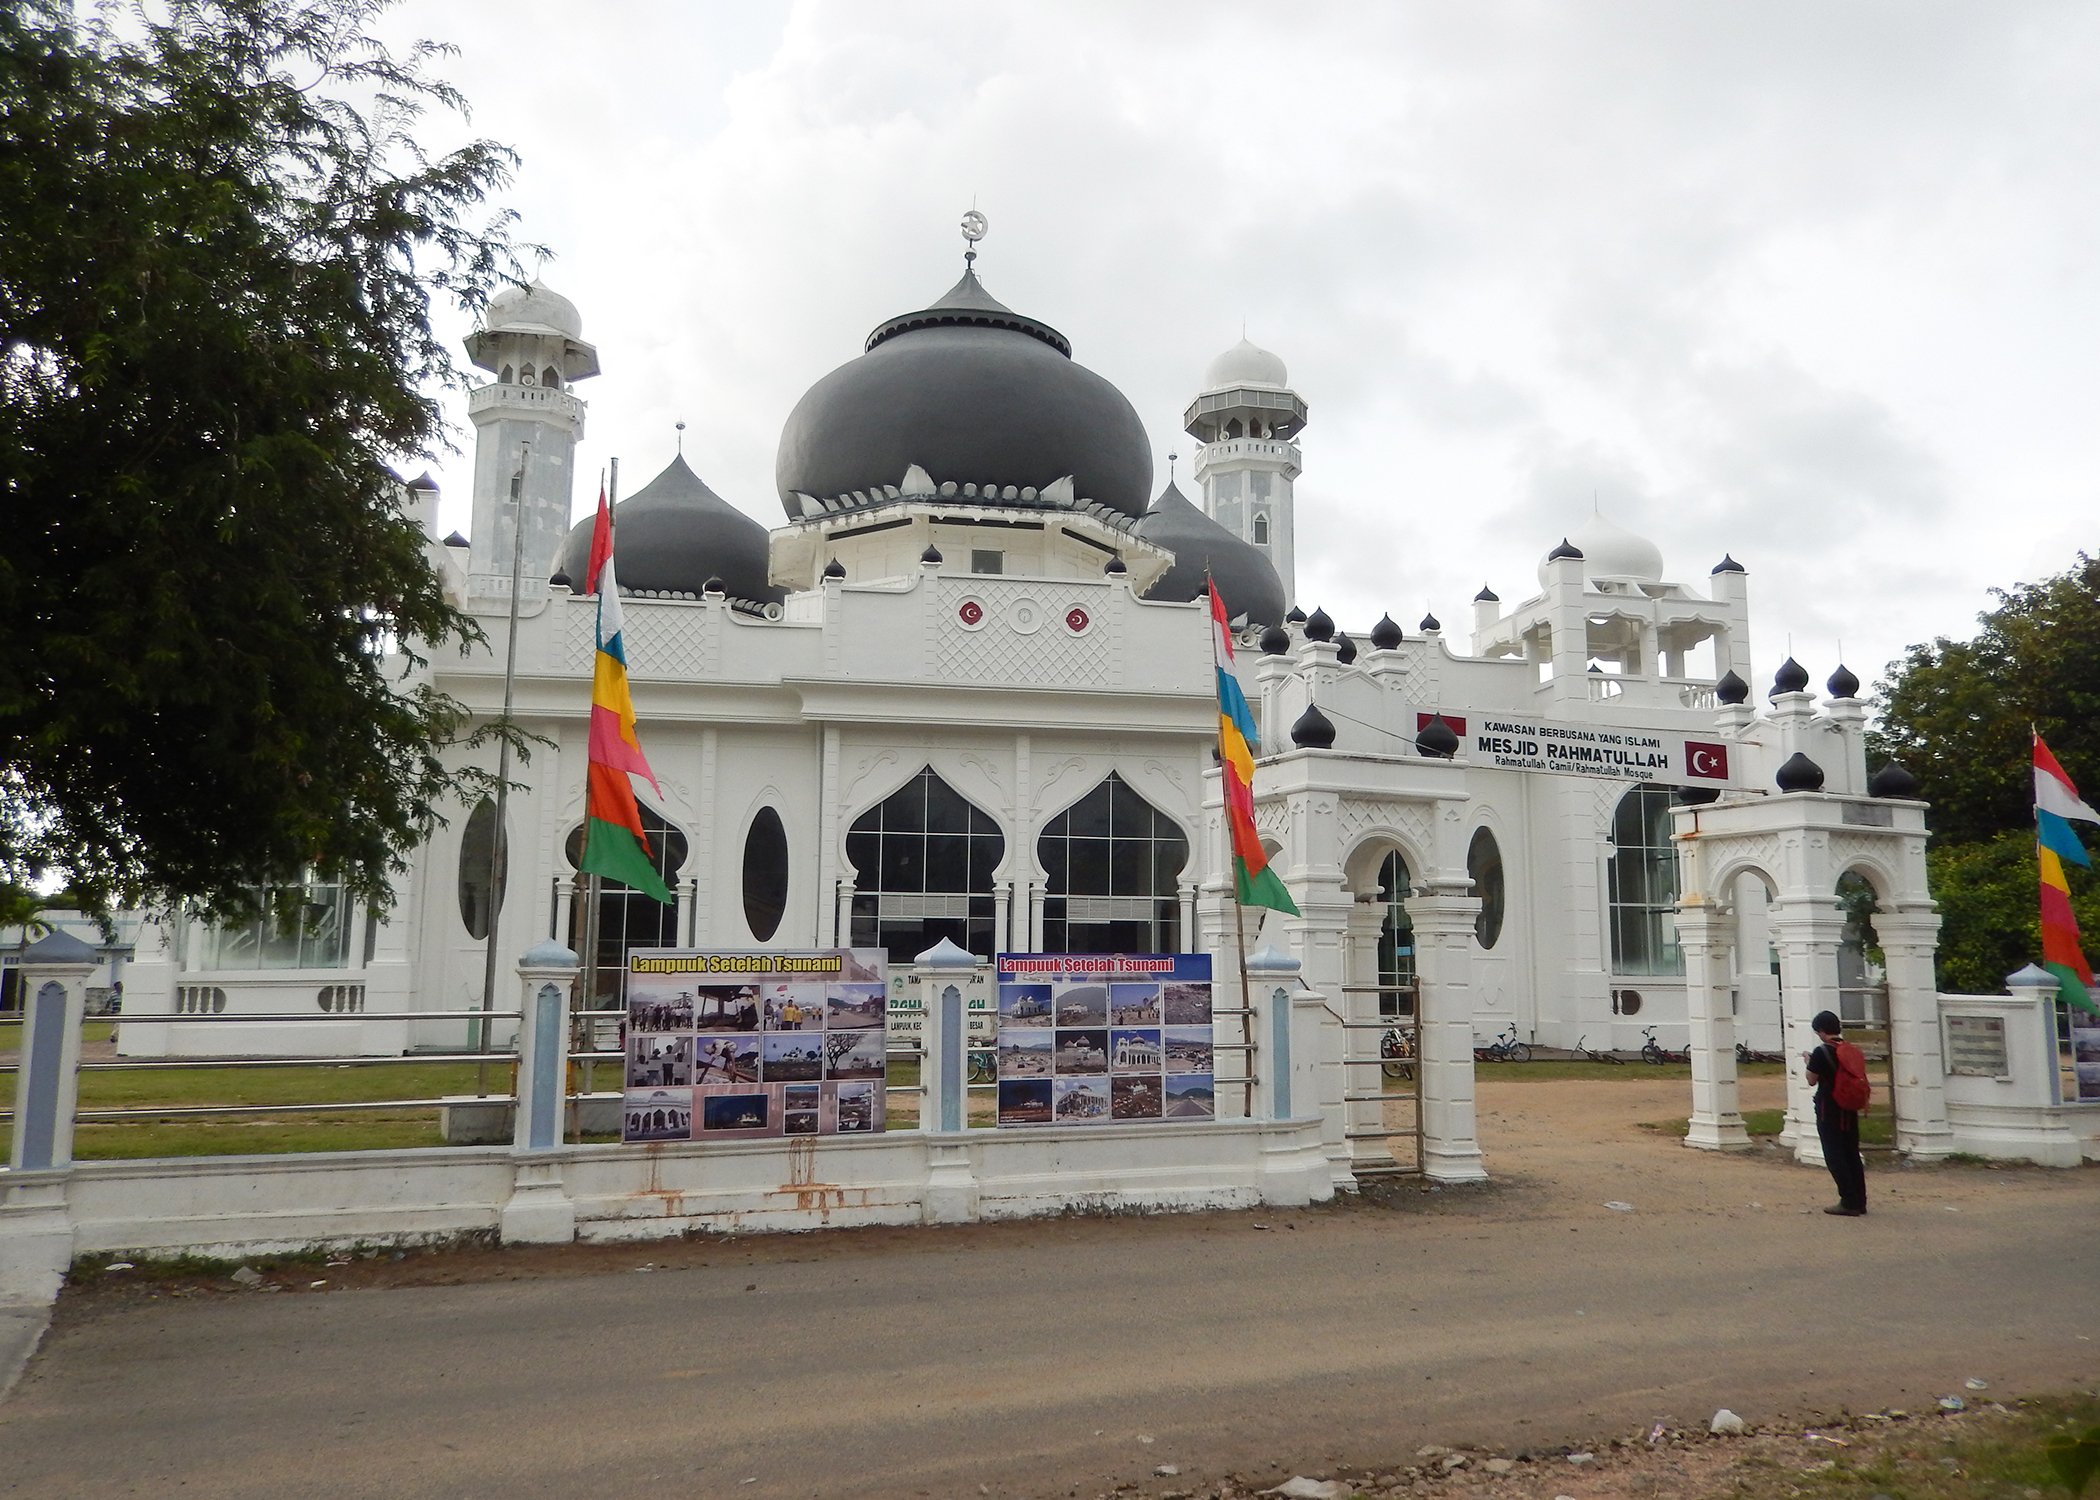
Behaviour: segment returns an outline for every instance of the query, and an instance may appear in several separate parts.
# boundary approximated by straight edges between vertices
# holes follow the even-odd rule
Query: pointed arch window
[[[855,871],[849,942],[854,947],[882,947],[893,962],[907,962],[945,937],[968,952],[989,957],[996,947],[992,877],[1004,855],[1004,839],[992,817],[957,793],[929,766],[854,822],[847,836],[847,856]]]
[[[1403,856],[1396,850],[1389,852],[1379,866],[1377,900],[1381,918],[1377,949],[1379,1007],[1382,1017],[1414,1014],[1417,981],[1414,934],[1406,903],[1411,891],[1411,876]]]
[[[1678,884],[1677,853],[1671,837],[1673,794],[1668,788],[1642,785],[1627,791],[1614,812],[1611,835],[1612,852],[1607,865],[1612,973],[1648,976],[1682,975],[1684,967],[1675,925]]]
[[[1269,542],[1269,518],[1265,512],[1259,512],[1253,517],[1251,541],[1258,546],[1267,546]]]
[[[1048,823],[1038,845],[1038,857],[1048,873],[1044,913],[1044,943],[1048,952],[1179,952],[1181,929],[1178,881],[1188,857],[1188,839],[1174,822],[1113,772],[1103,782]]]
[[[617,1003],[630,950],[679,946],[677,910],[610,877],[601,877],[596,916],[596,998],[607,1003]],[[689,853],[688,837],[645,802],[638,802],[640,818],[657,872],[676,896],[681,872]],[[588,914],[588,902],[576,901],[569,946],[582,954],[590,937],[579,927]],[[565,843],[565,854],[573,870],[582,856],[584,830],[581,824],[573,828]]]

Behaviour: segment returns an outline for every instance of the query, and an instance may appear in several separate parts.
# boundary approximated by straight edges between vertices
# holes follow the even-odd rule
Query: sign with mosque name
[[[888,980],[886,955],[879,949],[784,951],[632,950],[625,975],[625,1083],[622,1136],[627,1142],[714,1141],[883,1132],[886,1121]]]
[[[1946,1057],[1947,1071],[1953,1075],[1998,1078],[2009,1077],[2010,1068],[2005,1022],[2002,1016],[1950,1014],[1945,1015]]]
[[[1588,775],[1631,781],[1724,787],[1731,784],[1730,747],[1725,743],[1652,729],[1564,723],[1494,714],[1456,715],[1441,715],[1459,736],[1462,754],[1474,763],[1501,769]],[[1423,726],[1432,717],[1420,715]]]
[[[891,1038],[911,1046],[923,1045],[926,1005],[942,985],[956,981],[945,978],[923,982],[919,975],[893,975],[888,996],[887,1030]],[[971,1049],[990,1048],[996,1037],[998,1020],[991,986],[973,973],[960,980],[964,998],[967,1044]]]
[[[1212,968],[1209,954],[1141,955],[999,954],[994,967],[998,982],[997,1123],[1001,1128],[1049,1124],[1118,1124],[1215,1118],[1216,1089],[1213,1054]]]

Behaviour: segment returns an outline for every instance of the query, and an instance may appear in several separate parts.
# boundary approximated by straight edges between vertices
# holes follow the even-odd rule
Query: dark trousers
[[[1840,1201],[1844,1206],[1864,1211],[1866,1207],[1866,1194],[1864,1166],[1859,1143],[1858,1113],[1827,1105],[1818,1111],[1818,1135],[1825,1162],[1836,1186]]]

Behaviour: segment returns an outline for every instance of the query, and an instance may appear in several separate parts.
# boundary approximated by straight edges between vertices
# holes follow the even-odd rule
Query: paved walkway
[[[2100,1173],[1960,1168],[1877,1173],[1868,1219],[1826,1218],[1827,1179],[1766,1154],[1718,1160],[1627,1126],[1681,1108],[1674,1089],[1636,1080],[1597,1100],[1594,1086],[1487,1082],[1482,1128],[1499,1184],[1304,1212],[1048,1222],[636,1248],[590,1258],[595,1275],[521,1258],[525,1281],[68,1305],[0,1417],[0,1492],[32,1496],[570,1497],[580,1493],[732,1496],[1091,1495],[1128,1480],[1153,1493],[1234,1472],[1279,1477],[1332,1464],[1388,1465],[1429,1441],[1513,1448],[1704,1420],[1723,1404],[1750,1419],[1928,1402],[1978,1376],[1998,1395],[2062,1389],[2100,1376],[2100,1283],[2093,1275]]]

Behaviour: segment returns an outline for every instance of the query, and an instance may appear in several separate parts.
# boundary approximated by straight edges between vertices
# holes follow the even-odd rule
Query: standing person
[[[1840,1019],[1827,1009],[1815,1015],[1811,1023],[1821,1045],[1805,1055],[1808,1080],[1815,1085],[1815,1108],[1818,1134],[1823,1156],[1839,1195],[1839,1202],[1824,1211],[1832,1215],[1854,1217],[1866,1214],[1866,1189],[1859,1135],[1859,1109],[1839,1103],[1839,1093],[1865,1088],[1864,1062],[1856,1046],[1842,1040]],[[1857,1075],[1847,1079],[1845,1089],[1840,1089],[1841,1075]]]

